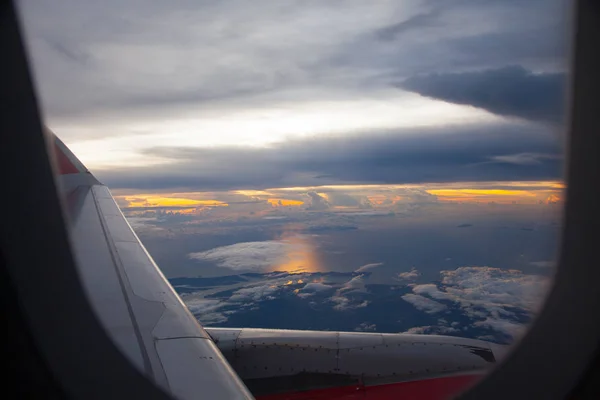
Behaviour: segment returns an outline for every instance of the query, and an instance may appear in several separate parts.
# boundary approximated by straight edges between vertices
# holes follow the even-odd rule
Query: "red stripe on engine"
[[[400,399],[405,400],[444,400],[449,399],[465,390],[479,380],[483,375],[460,375],[447,377],[372,386],[357,385],[307,391],[275,394],[255,397],[259,400],[319,400],[323,399],[340,400],[356,400],[360,399],[375,400]]]
[[[374,400],[396,399],[401,398],[404,400],[441,400],[450,399],[468,388],[480,379],[483,375],[462,375],[449,377],[430,379],[392,384],[366,387],[366,394],[365,399]]]
[[[362,385],[355,385],[353,386],[345,386],[339,387],[298,392],[281,393],[261,396],[257,396],[255,400],[323,400],[327,399],[338,400],[354,400],[365,399],[365,387]]]
[[[54,150],[59,171],[59,175],[77,173],[81,172],[77,168],[71,161],[64,153],[56,143],[54,143]]]

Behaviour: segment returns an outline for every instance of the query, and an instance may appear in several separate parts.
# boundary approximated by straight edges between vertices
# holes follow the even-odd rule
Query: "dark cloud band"
[[[445,127],[365,134],[348,137],[324,137],[291,141],[267,148],[224,147],[220,148],[190,148],[164,147],[148,150],[148,155],[166,158],[170,162],[160,166],[114,169],[97,173],[106,184],[114,188],[156,189],[179,188],[206,190],[248,189],[335,184],[392,184],[470,181],[528,181],[556,179],[560,177],[561,157],[558,137],[530,124],[500,124],[463,127]]]
[[[425,96],[459,104],[463,104],[481,108],[496,114],[540,121],[559,122],[563,119],[564,111],[564,90],[566,78],[565,73],[556,73],[534,74],[520,66],[509,66],[503,68],[461,73],[434,74],[410,78],[397,85],[403,89],[415,92]]]

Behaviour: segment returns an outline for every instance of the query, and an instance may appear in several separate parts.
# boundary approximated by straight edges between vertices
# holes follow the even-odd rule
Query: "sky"
[[[22,0],[20,6],[46,122],[96,175],[113,190],[168,191],[230,190],[350,184],[388,184],[477,181],[558,181],[561,173],[561,130],[568,10],[565,2],[555,1],[340,1],[298,1],[256,2],[234,1],[116,2],[63,1],[51,4]]]
[[[21,0],[19,4],[44,121],[111,191],[128,220],[168,278],[179,279],[222,279],[223,293],[183,290],[188,304],[201,321],[247,323],[230,317],[240,301],[260,288],[259,301],[287,293],[310,304],[311,291],[321,293],[331,306],[326,313],[313,313],[309,325],[324,329],[401,330],[423,333],[462,333],[439,313],[450,313],[473,329],[472,337],[486,337],[489,329],[511,337],[533,312],[552,271],[564,186],[562,179],[570,11],[566,0],[409,0],[405,1],[317,0],[246,1],[238,0],[115,1],[63,0],[51,3]],[[388,294],[416,314],[389,325],[384,311],[378,321],[365,320],[369,301],[385,306]],[[359,313],[337,320],[332,314],[349,308]],[[263,303],[244,301],[248,307],[268,307]],[[257,325],[285,327],[263,319]],[[385,290],[376,285],[405,282]],[[340,322],[329,327],[315,320]],[[357,289],[348,287],[369,279]]]

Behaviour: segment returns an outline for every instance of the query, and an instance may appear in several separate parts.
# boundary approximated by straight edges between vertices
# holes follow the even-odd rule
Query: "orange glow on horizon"
[[[553,204],[558,203],[562,201],[562,198],[556,194],[550,194],[545,201],[548,204]]]
[[[224,202],[216,200],[200,200],[178,197],[165,197],[153,195],[137,195],[135,196],[125,196],[124,199],[128,203],[128,207],[183,207],[206,206],[228,206],[228,204]]]
[[[463,197],[482,196],[530,196],[536,196],[528,191],[522,190],[514,190],[492,189],[435,189],[433,190],[428,190],[429,193],[438,196],[449,196],[458,197],[465,196]]]
[[[286,199],[282,198],[270,198],[266,200],[274,207],[291,206],[295,207],[304,205],[304,202],[299,200]]]
[[[214,192],[202,192],[196,191],[167,193],[161,192],[140,194],[123,191],[115,197],[121,207],[142,209],[155,207],[176,208],[183,213],[196,213],[217,207],[231,207],[217,214],[221,219],[224,215],[231,216],[252,214],[258,217],[270,213],[273,209],[285,207],[301,210],[306,203],[301,196],[305,192],[313,191],[333,203],[337,192],[356,198],[369,199],[367,203],[375,209],[392,209],[397,203],[422,201],[417,197],[413,197],[413,193],[425,191],[437,197],[439,202],[446,203],[550,204],[562,201],[562,191],[565,187],[565,183],[558,181],[494,181],[490,182],[459,182],[391,185],[327,185],[311,187],[276,188],[261,190],[237,190]],[[341,212],[361,207],[331,204],[329,210]]]
[[[505,189],[474,189],[466,188],[464,189],[437,189],[427,190],[427,192],[438,197],[438,200],[444,202],[478,202],[482,201],[486,202],[505,203],[536,203],[540,197],[540,195],[547,196],[546,191],[531,190]]]

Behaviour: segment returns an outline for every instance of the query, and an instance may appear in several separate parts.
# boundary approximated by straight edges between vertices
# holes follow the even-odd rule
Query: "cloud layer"
[[[555,132],[526,123],[501,124],[409,129],[398,132],[374,132],[368,135],[326,137],[292,140],[265,148],[243,147],[210,148],[189,148],[167,147],[146,150],[147,156],[163,158],[167,163],[160,167],[114,168],[96,173],[98,177],[111,188],[135,188],[143,190],[174,188],[193,190],[254,189],[277,187],[314,186],[332,184],[372,184],[383,183],[392,184],[434,182],[528,180],[550,180],[559,178],[561,169],[561,150]],[[328,202],[313,192],[310,199],[315,209],[326,209]],[[527,162],[523,162],[524,153],[531,154]]]
[[[29,0],[19,2],[44,104],[52,117],[112,112],[117,115],[143,110],[147,116],[153,111],[178,113],[197,105],[253,102],[257,94],[276,93],[283,99],[290,90],[300,99],[316,98],[317,88],[328,88],[325,92],[342,88],[348,93],[367,92],[387,84],[390,76],[408,77],[417,73],[445,72],[463,69],[481,69],[509,64],[541,69],[559,67],[565,53],[566,5],[560,0],[519,2],[515,1],[423,1],[366,3],[354,0],[344,2],[344,12],[340,13],[337,3],[312,1],[300,3],[290,0],[276,2],[258,1],[251,4],[238,0],[214,2],[181,0],[166,5],[157,1],[145,2],[142,13],[138,4],[110,0],[99,4],[88,1],[69,1],[50,6]]]
[[[474,321],[472,326],[486,327],[503,333],[512,339],[525,331],[523,321],[536,312],[541,304],[541,296],[545,291],[550,283],[549,279],[538,275],[529,275],[517,270],[510,270],[488,267],[460,267],[455,270],[441,271],[441,281],[436,284],[419,284],[412,287],[413,294],[403,296],[404,300],[411,303],[417,308],[429,313],[439,313],[448,307],[457,307],[467,316]]]
[[[219,247],[202,252],[191,253],[187,256],[191,259],[204,260],[214,262],[220,266],[226,268],[233,270],[249,271],[263,271],[275,268],[279,265],[285,264],[291,261],[293,255],[306,250],[301,242],[291,242],[283,240],[281,241],[243,242],[231,245]]]
[[[509,66],[501,68],[469,72],[426,75],[411,77],[398,85],[402,88],[426,96],[450,102],[478,107],[500,115],[511,116],[540,121],[559,122],[563,119],[566,78],[565,73],[548,73],[534,74],[520,66]]]
[[[524,332],[526,325],[537,312],[550,280],[545,276],[525,274],[521,271],[474,266],[442,271],[440,280],[433,283],[426,282],[387,284],[375,283],[371,274],[354,272],[252,273],[216,278],[175,278],[176,289],[182,292],[184,302],[203,324],[229,326],[239,324],[258,327],[371,331],[453,335],[509,343]]]

